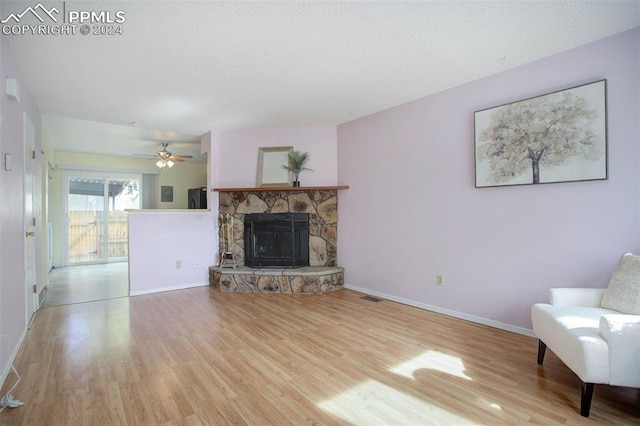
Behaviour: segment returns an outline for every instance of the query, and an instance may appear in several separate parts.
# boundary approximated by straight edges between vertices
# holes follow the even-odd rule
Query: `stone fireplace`
[[[343,268],[337,267],[337,229],[338,223],[337,190],[349,188],[344,187],[273,188],[241,188],[215,189],[219,193],[219,213],[233,216],[233,226],[231,250],[238,265],[235,269],[210,268],[210,284],[221,291],[250,292],[315,293],[323,293],[343,287]],[[296,243],[302,256],[295,255],[283,264],[273,259],[273,253],[266,254],[274,249],[288,256],[296,249]],[[274,230],[259,224],[255,227],[256,220],[279,221]],[[263,239],[258,248],[252,246],[256,237]],[[224,243],[220,235],[221,251]],[[309,232],[301,232],[305,226]]]
[[[234,219],[232,252],[239,265],[245,265],[244,217],[249,214],[278,214],[282,213],[307,214],[309,226],[309,266],[337,266],[337,228],[338,224],[337,195],[337,190],[321,190],[255,191],[250,190],[246,192],[237,191],[231,192],[221,192],[219,196],[219,214],[230,214]]]

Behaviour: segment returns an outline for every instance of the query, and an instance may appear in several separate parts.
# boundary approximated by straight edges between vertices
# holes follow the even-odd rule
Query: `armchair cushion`
[[[610,280],[609,285],[602,299],[601,307],[614,310],[622,313],[640,315],[640,257],[627,253],[620,260]]]

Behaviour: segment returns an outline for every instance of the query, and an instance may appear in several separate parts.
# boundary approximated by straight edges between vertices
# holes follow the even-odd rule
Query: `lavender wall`
[[[338,183],[351,185],[349,190],[340,192],[339,265],[346,268],[345,279],[347,286],[394,299],[525,333],[531,328],[530,305],[545,300],[548,287],[605,287],[620,255],[627,251],[640,252],[640,84],[640,28],[636,29],[338,126]],[[473,111],[601,79],[608,79],[609,180],[601,181],[474,189]],[[445,287],[435,286],[438,273],[445,274]]]
[[[0,237],[0,336],[0,367],[2,371],[1,384],[10,366],[10,362],[26,329],[25,272],[24,246],[25,242],[24,207],[24,180],[23,113],[27,113],[35,128],[37,161],[39,161],[41,149],[40,115],[17,64],[11,48],[5,36],[0,36],[0,106]],[[36,279],[39,287],[43,284],[41,262],[41,246],[42,225],[39,217],[36,228]],[[4,90],[6,78],[17,78],[20,88],[20,102],[8,97]],[[41,171],[38,163],[36,174],[36,191],[35,198],[40,204],[41,196],[40,186],[41,180]],[[5,154],[13,155],[15,163],[12,171],[6,171],[4,165]]]
[[[128,215],[129,235],[129,284],[130,296],[207,285],[209,276],[208,267],[214,264],[217,248],[214,244],[216,216],[209,211],[201,210],[131,210]],[[177,260],[181,262],[180,268],[176,264]]]
[[[315,171],[305,171],[299,176],[303,186],[326,185],[335,185],[337,181],[337,126],[312,126],[305,127],[253,129],[224,132],[214,131],[204,135],[201,142],[203,152],[208,152],[209,188],[232,187],[254,187],[257,183],[258,152],[260,147],[292,146],[296,150],[309,152],[309,162],[307,166]],[[216,217],[218,213],[218,193],[209,191],[208,206]],[[217,254],[215,265],[219,262]],[[217,247],[217,230],[215,240]]]
[[[315,170],[303,172],[300,176],[300,180],[303,186],[324,185],[335,185],[337,180],[337,141],[336,126],[317,126],[313,127],[276,128],[221,132],[218,136],[220,161],[219,180],[213,184],[217,187],[256,187],[257,178],[258,148],[263,147],[286,146],[293,146],[295,150],[309,152],[309,160],[308,167]]]

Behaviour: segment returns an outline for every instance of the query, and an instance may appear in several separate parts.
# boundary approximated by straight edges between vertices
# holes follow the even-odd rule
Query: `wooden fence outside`
[[[99,212],[74,210],[69,212],[68,263],[99,261],[108,258],[120,258],[128,256],[128,234],[127,211],[110,211],[107,216],[108,224],[106,238],[104,231],[104,212]],[[104,246],[105,238],[107,242],[106,251]]]

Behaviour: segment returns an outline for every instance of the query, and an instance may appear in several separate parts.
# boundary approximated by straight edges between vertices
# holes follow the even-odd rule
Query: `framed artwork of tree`
[[[475,155],[476,187],[504,186],[608,179],[607,138],[606,79],[595,82],[475,112]]]

